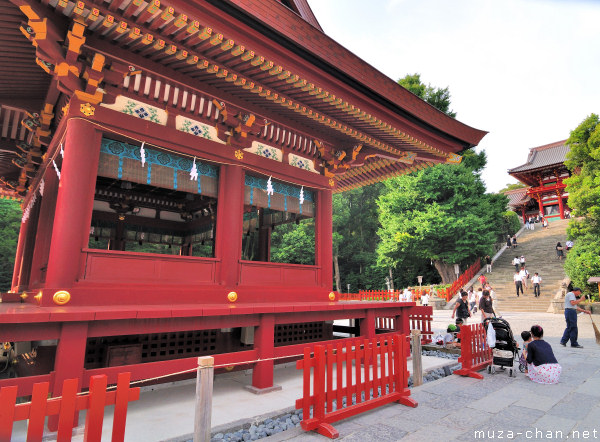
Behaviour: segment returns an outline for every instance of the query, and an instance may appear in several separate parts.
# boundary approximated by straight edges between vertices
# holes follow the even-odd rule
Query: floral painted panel
[[[215,127],[202,122],[178,115],[176,118],[176,129],[183,132],[196,136],[200,137],[223,144],[226,143],[217,137],[217,131]]]
[[[119,94],[114,104],[106,104],[102,103],[101,106],[139,118],[148,121],[162,125],[166,125],[167,121],[167,112],[164,110],[154,106],[120,95]]]
[[[314,167],[314,163],[313,161],[303,157],[290,153],[288,156],[290,165],[308,171],[315,173],[319,173]]]
[[[247,152],[272,160],[281,162],[283,158],[283,154],[282,150],[256,141],[254,141],[251,147],[244,149]]]

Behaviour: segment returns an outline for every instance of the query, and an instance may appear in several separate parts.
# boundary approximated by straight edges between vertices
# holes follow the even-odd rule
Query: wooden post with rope
[[[196,389],[195,415],[194,420],[194,442],[210,442],[211,436],[211,422],[212,402],[213,390],[214,368],[214,358],[209,356],[198,358],[197,378]]]

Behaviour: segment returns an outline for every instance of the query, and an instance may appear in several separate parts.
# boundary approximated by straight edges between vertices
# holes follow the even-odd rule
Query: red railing
[[[1,387],[0,392],[0,441],[11,441],[13,422],[28,419],[27,442],[42,441],[45,417],[58,415],[58,426],[57,441],[71,441],[74,418],[79,410],[88,410],[86,415],[84,441],[100,441],[102,436],[102,427],[104,415],[104,406],[109,405],[115,405],[112,433],[112,441],[124,441],[128,402],[139,400],[140,388],[130,388],[130,373],[120,373],[117,382],[117,387],[115,391],[107,391],[107,379],[106,375],[94,376],[90,379],[89,394],[77,395],[78,379],[68,379],[63,382],[62,397],[48,399],[49,382],[36,383],[33,387],[31,403],[16,404],[18,386]]]
[[[431,342],[433,333],[431,327],[433,308],[430,306],[415,306],[408,309],[409,321],[409,330],[421,330],[421,343],[426,344]],[[395,317],[376,317],[375,322],[375,326],[377,330],[391,332],[397,330]]]
[[[392,402],[397,402],[413,407],[418,405],[416,401],[409,397],[407,359],[408,342],[405,335],[394,335],[364,340],[359,338],[340,343],[314,347],[314,357],[309,347],[304,350],[304,359],[297,361],[297,369],[303,369],[303,398],[296,400],[296,408],[303,408],[303,419],[300,426],[306,431],[316,430],[321,434],[334,439],[340,435],[331,423],[341,420]],[[315,370],[311,379],[311,369]],[[354,398],[357,404],[352,404]]]
[[[461,369],[454,371],[454,374],[471,377],[478,379],[483,379],[483,376],[476,372],[492,364],[492,349],[487,345],[485,328],[481,323],[468,326],[462,326],[459,335],[461,342],[461,354],[458,360],[462,365]]]
[[[456,293],[462,288],[478,273],[481,268],[481,263],[478,258],[464,273],[459,276],[457,280],[452,283],[448,288],[439,290],[438,294],[441,298],[443,294],[448,303]]]

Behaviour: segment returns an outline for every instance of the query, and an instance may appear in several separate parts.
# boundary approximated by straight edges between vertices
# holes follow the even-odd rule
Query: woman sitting
[[[526,360],[528,365],[528,372],[527,374],[532,381],[543,384],[558,384],[562,368],[555,357],[550,344],[543,340],[543,331],[542,327],[538,325],[531,326],[531,333],[533,340],[527,345],[527,356]]]

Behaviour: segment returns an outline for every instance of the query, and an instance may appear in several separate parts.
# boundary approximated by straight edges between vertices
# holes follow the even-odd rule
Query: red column
[[[260,318],[259,326],[255,329],[254,344],[254,348],[258,353],[257,358],[262,361],[255,363],[252,378],[252,388],[247,389],[256,393],[262,393],[275,390],[280,390],[282,386],[273,386],[273,379],[274,359],[272,359],[274,355],[274,315],[263,314]]]
[[[59,184],[46,279],[46,286],[54,288],[61,288],[70,287],[78,276],[80,266],[81,250],[89,243],[89,229],[91,222],[101,139],[101,134],[95,130],[94,126],[84,120],[76,119],[68,120],[64,151],[64,157],[61,167],[61,176]]]
[[[319,192],[317,200],[317,217],[316,252],[317,266],[321,267],[321,286],[330,291],[333,286],[333,267],[332,244],[332,191],[328,189]]]
[[[70,379],[76,378],[79,379],[78,391],[81,391],[82,387],[88,326],[88,322],[62,322],[61,331],[57,348],[54,367],[54,375],[51,392],[53,397],[61,396],[63,380]],[[58,415],[53,415],[48,418],[48,428],[52,431],[56,431],[58,424]],[[73,425],[77,427],[78,417],[78,412],[76,412]]]
[[[24,246],[27,229],[28,221],[21,224],[18,241],[15,259],[12,281],[11,286],[11,290],[16,291],[18,287],[19,283],[19,279]]]
[[[360,336],[370,340],[376,336],[375,323],[375,310],[369,309],[366,312],[366,317],[360,321]]]
[[[243,225],[244,183],[244,171],[240,166],[223,165],[220,170],[219,183],[219,195],[217,211],[216,246],[215,252],[216,258],[220,259],[219,282],[227,290],[234,288],[238,284],[239,276],[239,264],[241,256],[241,245]]]
[[[560,217],[561,219],[565,219],[564,212],[564,206],[562,196],[562,191],[560,190],[557,191],[559,208]]]
[[[543,207],[542,196],[539,194],[536,195],[537,198],[539,209],[541,216],[544,216],[544,211]]]
[[[58,190],[58,178],[53,168],[49,168],[46,172],[44,178],[44,194],[41,199],[41,203],[37,233],[35,241],[35,247],[32,264],[30,282],[30,286],[40,286],[44,279],[45,269],[48,264],[48,257],[51,241],[51,237]]]
[[[35,240],[40,211],[40,204],[38,200],[31,208],[29,218],[27,225],[24,244],[22,253],[21,266],[19,272],[18,291],[27,290],[29,287],[32,261],[34,252]]]
[[[521,210],[523,221],[524,223],[527,222],[526,216],[525,209],[523,206]]]

